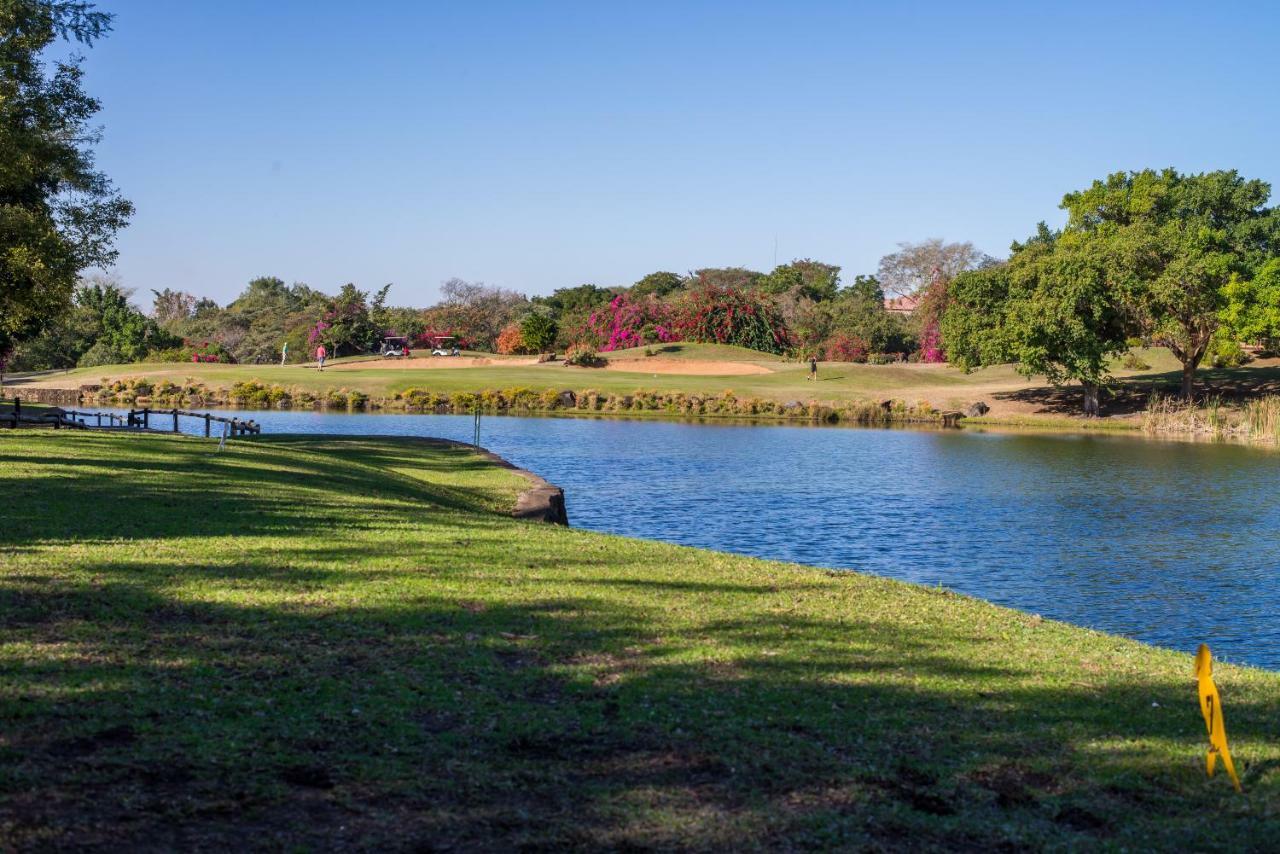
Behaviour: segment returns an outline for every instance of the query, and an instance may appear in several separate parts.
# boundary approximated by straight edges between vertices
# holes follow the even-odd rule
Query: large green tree
[[[778,266],[769,274],[758,279],[757,286],[767,293],[777,296],[786,295],[820,302],[834,299],[839,289],[841,267],[809,259],[799,259],[787,264]]]
[[[1280,251],[1280,213],[1266,206],[1271,187],[1261,180],[1247,180],[1233,170],[1189,175],[1169,169],[1115,173],[1079,192],[1065,195],[1062,206],[1069,212],[1067,232],[1085,234],[1105,258],[1109,278],[1136,284],[1132,307],[1150,338],[1168,347],[1182,365],[1181,393],[1191,399],[1196,371],[1210,345],[1227,302],[1227,287],[1233,277],[1251,279],[1268,258]]]
[[[884,289],[876,275],[857,274],[852,283],[842,289],[841,295],[850,297],[871,303],[883,304],[885,297]]]
[[[535,304],[545,305],[552,309],[554,315],[593,309],[606,305],[616,294],[611,290],[588,283],[569,288],[557,288],[550,296],[534,296],[531,301]],[[643,283],[652,277],[647,277],[640,282]]]
[[[1099,388],[1108,380],[1108,364],[1126,349],[1126,337],[1132,326],[1133,279],[1117,278],[1111,269],[1109,247],[1078,230],[1056,234],[1041,223],[1038,233],[1024,244],[1015,244],[1009,262],[960,273],[949,285],[947,306],[940,323],[950,362],[965,370],[1012,361],[1023,375],[1043,375],[1056,385],[1073,379],[1082,385],[1084,414],[1092,416],[1100,413]]]
[[[766,277],[765,273],[741,267],[727,267],[725,268],[702,268],[694,271],[690,286],[702,287],[731,288],[739,289],[753,287]]]
[[[316,323],[309,340],[311,344],[324,343],[331,358],[365,352],[372,348],[382,333],[370,320],[368,293],[360,290],[352,283],[344,284],[338,294],[330,303],[321,320]],[[380,296],[385,299],[386,290],[382,289]]]
[[[92,346],[78,358],[77,365],[86,366],[129,363],[143,360],[152,350],[178,346],[182,340],[162,330],[153,319],[146,316],[129,302],[129,293],[110,282],[93,282],[77,288],[75,299],[77,312],[83,312],[95,320],[96,334]]]
[[[132,212],[132,205],[117,194],[108,178],[95,167],[92,150],[99,133],[90,123],[100,104],[81,89],[83,73],[78,57],[58,61],[47,67],[40,56],[59,37],[89,45],[110,31],[111,17],[87,3],[52,0],[0,0],[0,369],[17,340],[35,335],[70,309],[73,290],[81,270],[108,265],[114,261],[113,238]]]
[[[546,353],[552,348],[557,337],[558,329],[556,321],[552,318],[550,310],[542,306],[535,306],[520,322],[521,335],[526,348],[536,353]]]
[[[672,272],[666,271],[658,271],[645,276],[634,284],[630,291],[631,296],[637,299],[652,295],[660,298],[664,298],[683,289],[688,284],[686,279]]]
[[[154,350],[176,347],[182,342],[132,305],[129,300],[130,294],[108,278],[94,277],[75,288],[71,309],[48,321],[38,335],[23,340],[16,349],[12,364],[19,370],[119,364],[143,360]]]

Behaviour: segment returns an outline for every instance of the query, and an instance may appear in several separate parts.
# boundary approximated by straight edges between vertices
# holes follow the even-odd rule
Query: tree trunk
[[[1185,324],[1185,345],[1181,346],[1175,341],[1167,342],[1171,352],[1182,363],[1181,397],[1189,403],[1193,398],[1195,373],[1206,352],[1217,323],[1195,327]]]
[[[1083,406],[1085,417],[1097,417],[1100,411],[1099,396],[1099,388],[1097,384],[1093,383],[1084,383],[1083,386],[1084,393]]]
[[[1194,386],[1195,374],[1198,366],[1196,363],[1188,362],[1183,364],[1182,370],[1181,389],[1181,397],[1187,401],[1192,401],[1194,394]]]

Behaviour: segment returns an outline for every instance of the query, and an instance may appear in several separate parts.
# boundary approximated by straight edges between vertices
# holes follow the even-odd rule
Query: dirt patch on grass
[[[734,376],[768,374],[773,373],[772,369],[760,364],[745,362],[686,360],[663,359],[658,357],[651,358],[610,360],[605,366],[606,370],[640,373],[706,376]]]

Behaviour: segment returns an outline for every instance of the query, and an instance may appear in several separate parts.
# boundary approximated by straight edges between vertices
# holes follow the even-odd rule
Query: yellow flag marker
[[[1198,680],[1198,692],[1200,705],[1205,721],[1211,746],[1207,754],[1207,773],[1210,778],[1215,774],[1217,760],[1220,758],[1237,791],[1241,791],[1241,786],[1229,751],[1222,713],[1220,696],[1212,677],[1212,656],[1206,644],[1200,644],[1195,661],[1195,674]]]

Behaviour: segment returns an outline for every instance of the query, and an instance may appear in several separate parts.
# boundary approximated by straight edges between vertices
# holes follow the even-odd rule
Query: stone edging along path
[[[569,526],[563,489],[547,481],[535,473],[517,466],[499,455],[473,444],[438,438],[421,438],[417,441],[443,446],[460,448],[477,452],[488,461],[514,472],[527,480],[530,486],[519,494],[511,515],[516,518]]]

